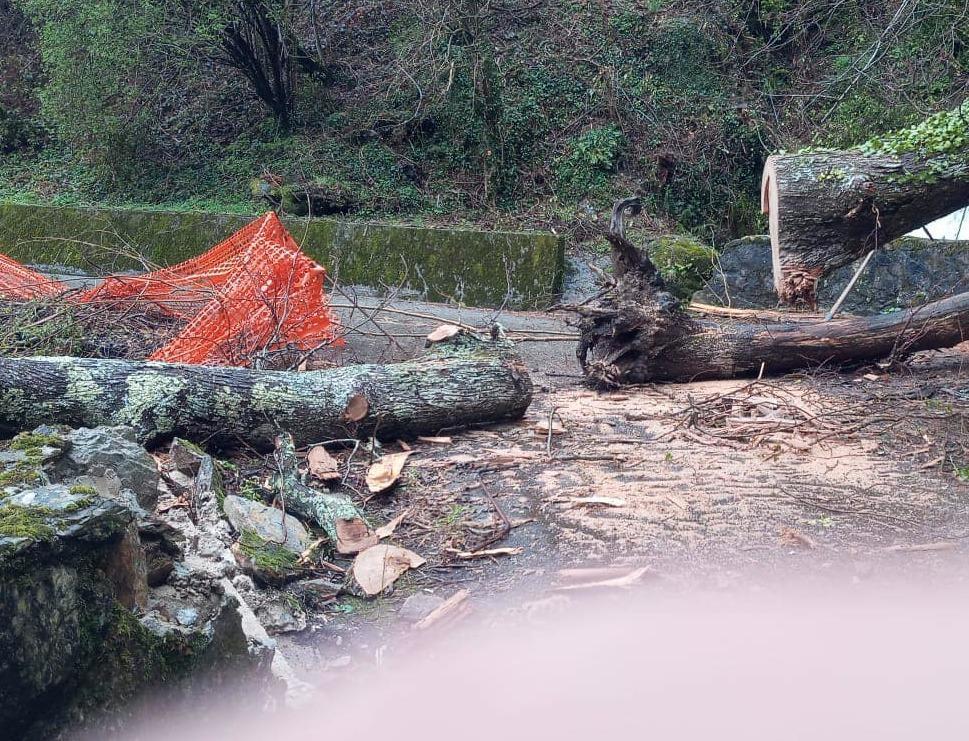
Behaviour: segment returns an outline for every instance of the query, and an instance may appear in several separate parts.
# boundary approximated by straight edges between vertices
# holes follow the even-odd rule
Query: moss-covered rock
[[[713,248],[688,235],[664,235],[650,241],[647,247],[650,256],[675,295],[687,299],[703,287],[713,272],[717,255]]]
[[[148,571],[135,514],[117,500],[103,498],[87,485],[48,484],[7,488],[0,498],[0,664],[0,727],[4,738],[47,739],[69,725],[92,721],[96,728],[116,726],[133,698],[162,684],[168,689],[190,688],[195,673],[235,679],[254,667],[267,668],[265,655],[250,656],[235,599],[226,595],[217,577],[175,564],[175,574],[158,590],[149,590]],[[45,478],[43,457],[61,438],[37,431],[19,436],[4,451]],[[203,694],[192,688],[192,697]]]

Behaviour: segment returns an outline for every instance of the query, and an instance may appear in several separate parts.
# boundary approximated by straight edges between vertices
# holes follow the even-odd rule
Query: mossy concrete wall
[[[565,260],[563,239],[548,233],[489,232],[454,229],[423,228],[321,219],[284,219],[286,225],[305,252],[328,269],[330,276],[344,285],[361,285],[379,289],[401,286],[403,295],[430,301],[453,301],[473,306],[533,309],[554,303],[562,288]],[[250,221],[252,217],[203,213],[179,213],[129,210],[68,208],[0,203],[0,251],[20,261],[35,264],[61,264],[98,272],[142,269],[143,261],[158,265],[170,265],[201,253]]]

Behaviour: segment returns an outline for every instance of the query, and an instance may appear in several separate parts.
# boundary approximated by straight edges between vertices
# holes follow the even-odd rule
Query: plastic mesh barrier
[[[4,255],[0,254],[0,298],[20,300],[32,300],[55,297],[66,292],[68,288],[64,285],[26,267]]]
[[[325,270],[305,255],[273,212],[265,214],[202,255],[179,264],[138,276],[110,276],[96,287],[74,295],[70,299],[85,303],[150,303],[187,322],[174,339],[151,355],[150,360],[213,365],[251,365],[257,356],[285,350],[311,350],[326,344],[337,344],[336,325],[324,293]],[[63,293],[66,287],[34,272],[5,257],[0,263],[0,294],[15,298],[32,298]]]

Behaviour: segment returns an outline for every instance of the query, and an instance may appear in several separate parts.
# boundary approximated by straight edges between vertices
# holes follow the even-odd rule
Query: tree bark
[[[953,346],[969,338],[969,292],[907,311],[872,317],[843,319],[827,322],[739,322],[692,317],[665,289],[661,278],[647,258],[624,237],[623,214],[637,209],[628,199],[617,204],[609,236],[618,277],[615,287],[597,305],[577,308],[581,335],[577,356],[587,378],[596,385],[611,386],[659,381],[686,381],[780,373],[801,368],[849,364],[889,357],[901,358],[913,352]]]
[[[775,155],[767,159],[762,178],[762,209],[769,217],[775,285],[782,303],[816,307],[816,289],[820,277],[917,228],[969,204],[969,134],[949,133],[951,145],[937,145],[935,152],[924,144],[905,154],[879,153],[862,147],[854,150]],[[969,119],[969,108],[943,115],[957,122],[960,115]],[[897,139],[889,152],[899,148],[908,139]],[[961,123],[964,129],[969,130],[969,124]]]
[[[277,436],[275,456],[278,470],[274,482],[274,487],[286,510],[306,519],[316,522],[325,532],[338,553],[345,555],[355,554],[379,542],[362,513],[347,496],[314,489],[306,485],[300,480],[294,441],[289,432]]]
[[[279,431],[291,432],[298,446],[333,438],[374,435],[385,438],[437,433],[445,429],[522,418],[532,398],[532,385],[526,368],[513,346],[496,330],[492,339],[485,340],[463,332],[445,342],[435,344],[419,358],[401,364],[361,365],[298,373],[173,364],[73,358],[0,359],[0,428],[8,432],[29,429],[41,424],[64,424],[74,426],[131,425],[142,443],[152,445],[176,436],[221,449],[244,445],[270,450]]]

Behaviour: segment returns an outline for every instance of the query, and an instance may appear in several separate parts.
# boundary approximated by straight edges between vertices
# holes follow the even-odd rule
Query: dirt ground
[[[898,367],[793,375],[772,379],[638,387],[602,394],[581,386],[569,342],[523,342],[522,351],[533,372],[537,394],[525,420],[512,425],[445,433],[451,442],[388,444],[386,450],[413,449],[399,487],[367,504],[368,515],[379,525],[407,512],[392,541],[423,555],[429,563],[398,580],[393,594],[372,602],[347,597],[312,616],[309,631],[279,637],[281,648],[302,673],[337,675],[349,668],[380,663],[395,646],[408,643],[411,626],[399,609],[407,597],[423,590],[445,598],[465,588],[476,611],[566,609],[575,577],[562,569],[610,569],[579,574],[578,583],[620,577],[633,571],[640,589],[685,590],[758,589],[788,578],[856,583],[903,576],[915,581],[965,579],[961,564],[969,537],[969,344],[946,352],[923,354]],[[434,321],[398,315],[386,323],[382,314],[380,332],[351,339],[348,351],[357,361],[387,356],[386,330],[406,338],[392,355],[413,353]],[[568,332],[557,315],[503,315],[500,320],[521,332]],[[478,325],[493,317],[483,312],[421,307],[426,313]],[[463,561],[454,554],[485,548],[512,549],[512,554]],[[349,484],[361,483],[367,456],[352,465]],[[497,541],[506,520],[513,529]]]

